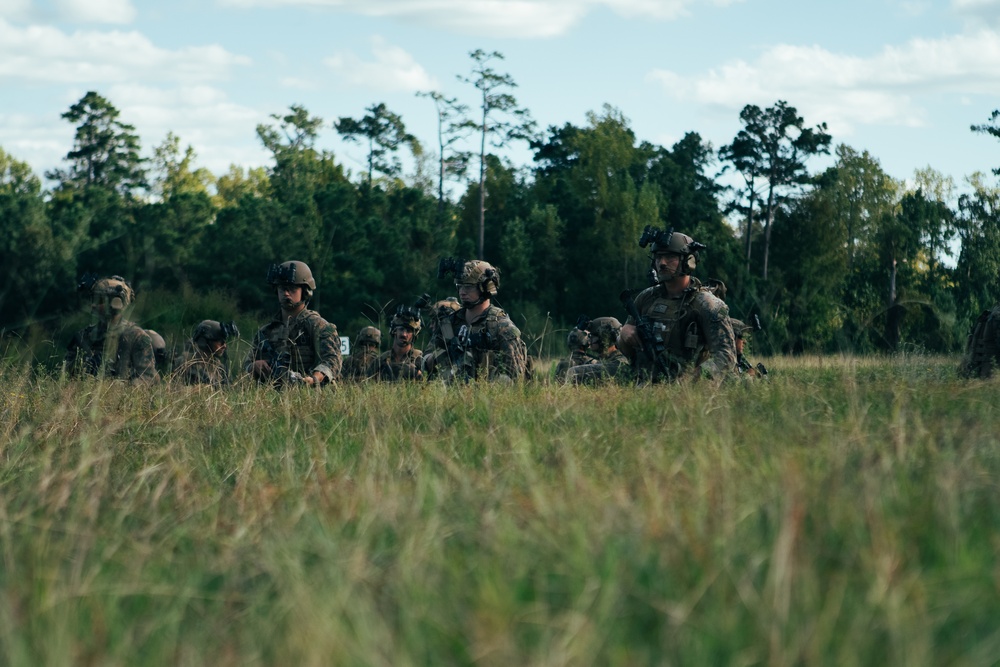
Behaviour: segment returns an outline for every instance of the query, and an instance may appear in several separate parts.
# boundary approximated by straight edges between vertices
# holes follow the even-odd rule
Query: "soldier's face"
[[[298,285],[279,285],[276,289],[277,295],[279,302],[282,307],[293,307],[302,301],[302,287]]]
[[[679,275],[679,271],[681,258],[679,255],[670,253],[661,253],[654,256],[654,267],[657,273],[658,279],[662,281],[671,279]]]
[[[396,346],[401,348],[411,344],[413,340],[413,330],[406,327],[398,327],[393,331],[394,343]]]
[[[223,341],[216,340],[208,341],[208,346],[210,353],[214,356],[221,356],[225,352],[226,348],[226,343]]]
[[[460,302],[467,307],[476,303],[479,299],[480,295],[480,291],[478,285],[458,285],[458,294]]]

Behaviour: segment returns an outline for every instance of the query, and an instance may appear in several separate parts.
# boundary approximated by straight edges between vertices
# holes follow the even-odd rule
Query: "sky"
[[[61,166],[72,147],[74,126],[60,116],[89,91],[96,91],[121,111],[120,120],[135,127],[147,156],[172,132],[196,152],[196,165],[222,175],[234,164],[246,167],[270,164],[254,128],[298,104],[325,121],[316,146],[330,151],[356,176],[364,171],[365,149],[342,141],[332,127],[338,117],[362,118],[368,107],[383,102],[427,148],[436,147],[437,115],[432,101],[415,93],[435,90],[475,108],[477,90],[460,78],[472,76],[472,50],[502,53],[490,66],[518,84],[511,92],[541,128],[588,125],[588,114],[612,106],[627,119],[638,140],[669,147],[688,132],[696,132],[718,149],[740,131],[739,112],[747,103],[767,107],[782,99],[797,109],[809,127],[825,122],[834,142],[871,153],[895,179],[912,179],[915,170],[929,167],[954,179],[960,191],[967,176],[1000,167],[1000,143],[992,136],[970,132],[970,125],[986,123],[1000,104],[1000,0],[841,0],[837,3],[781,0],[169,0],[0,0],[0,149],[32,166],[38,175]],[[506,155],[517,167],[530,165],[530,153],[522,146]],[[832,157],[810,161],[812,171],[831,164]]]

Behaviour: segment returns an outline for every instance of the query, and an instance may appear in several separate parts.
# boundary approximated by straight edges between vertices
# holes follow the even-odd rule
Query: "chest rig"
[[[656,296],[647,308],[645,315],[652,324],[652,330],[658,348],[662,347],[667,357],[671,368],[676,368],[678,372],[685,366],[702,361],[706,348],[706,337],[693,306],[693,302],[699,291],[699,287],[687,291],[679,298],[671,298],[661,295]]]

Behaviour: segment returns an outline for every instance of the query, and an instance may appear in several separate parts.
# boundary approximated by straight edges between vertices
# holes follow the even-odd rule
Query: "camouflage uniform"
[[[971,378],[990,378],[1000,363],[1000,304],[989,311],[983,311],[977,319],[972,331],[968,336],[966,348],[959,369],[959,373],[962,377]]]
[[[672,380],[691,376],[698,370],[717,378],[726,377],[736,368],[735,342],[727,305],[692,276],[690,286],[678,297],[670,297],[663,285],[652,286],[642,291],[634,300],[639,314],[651,320],[657,342],[663,344]],[[654,361],[640,348],[636,353],[635,368],[640,380],[644,381],[650,378],[654,368]],[[636,324],[630,316],[627,324]]]
[[[187,385],[198,385],[203,384],[218,387],[228,386],[231,382],[228,367],[228,358],[226,354],[219,356],[207,353],[188,342],[177,364],[174,376]]]
[[[767,374],[766,368],[760,362],[755,366],[747,359],[745,353],[747,344],[751,333],[756,330],[754,326],[749,325],[735,318],[729,318],[734,334],[735,348],[737,356],[737,364],[736,369],[739,374],[746,378],[764,378]]]
[[[340,354],[340,337],[337,333],[337,327],[323,319],[316,311],[305,308],[304,304],[312,297],[316,282],[308,265],[297,260],[271,265],[267,272],[267,283],[278,288],[279,294],[282,289],[302,288],[300,301],[285,306],[271,322],[262,326],[253,340],[242,368],[252,375],[259,371],[255,362],[264,361],[271,367],[269,379],[275,386],[280,387],[294,378],[303,379],[307,384],[312,382],[311,376],[315,373],[323,375],[323,384],[338,381],[343,360]],[[264,379],[265,375],[257,375],[258,379]],[[286,316],[286,311],[295,313]]]
[[[393,350],[388,351],[379,356],[369,369],[368,375],[377,377],[383,381],[396,381],[421,379],[422,353],[420,349],[410,348],[400,361],[393,357]]]
[[[91,308],[97,315],[100,321],[77,332],[69,343],[63,366],[71,376],[78,377],[85,374],[125,379],[134,384],[149,384],[158,380],[152,339],[146,331],[134,323],[124,319],[122,314],[135,297],[130,285],[121,276],[112,276],[98,279],[94,276],[86,276],[77,289],[88,293],[91,299]]]
[[[279,376],[289,370],[304,376],[320,371],[329,383],[340,379],[342,366],[341,345],[336,326],[322,318],[316,311],[305,309],[286,322],[280,312],[272,321],[259,329],[252,342],[250,351],[244,364],[244,370],[250,373],[254,362],[261,360],[267,361]]]
[[[592,358],[584,350],[574,350],[569,357],[560,359],[555,368],[554,377],[555,382],[560,384],[564,382],[568,371],[574,367],[596,363],[596,359]]]
[[[554,376],[554,381],[560,384],[565,381],[567,371],[574,366],[584,365],[595,361],[588,354],[586,348],[588,344],[589,337],[587,332],[575,326],[567,336],[567,345],[571,351],[570,357],[560,359],[555,368]]]
[[[601,317],[591,321],[588,328],[591,342],[591,351],[597,355],[590,363],[573,367],[568,371],[566,381],[570,384],[595,384],[613,381],[624,383],[632,379],[631,367],[626,357],[616,346],[618,334],[621,329],[621,323],[614,317]]]
[[[466,309],[462,308],[451,317],[451,324],[464,349],[464,356],[460,359],[461,371],[469,379],[507,380],[518,380],[524,378],[526,365],[526,348],[520,337],[520,332],[504,311],[498,307],[492,305],[470,324],[466,324]]]
[[[451,297],[432,304],[430,311],[430,341],[423,351],[421,362],[422,371],[426,380],[432,378],[450,365],[447,346],[441,326],[444,321],[448,321],[460,307],[457,299]]]
[[[500,271],[487,262],[480,260],[464,261],[444,258],[439,265],[439,278],[449,271],[455,274],[455,284],[461,297],[464,291],[470,299],[474,287],[477,300],[464,302],[461,308],[441,321],[441,336],[447,353],[438,357],[439,363],[432,369],[442,374],[446,380],[458,379],[471,380],[476,379],[505,382],[529,380],[529,367],[526,347],[520,337],[520,332],[504,311],[490,302],[499,291]],[[481,311],[470,323],[467,316],[470,310]]]
[[[110,324],[103,322],[91,325],[77,332],[69,343],[65,364],[70,375],[75,377],[86,374],[125,379],[137,384],[153,383],[158,379],[151,337],[140,327],[126,319]]]
[[[150,329],[146,329],[147,334],[150,336],[153,347],[155,362],[158,372],[162,375],[168,374],[173,361],[173,355],[167,350],[167,346],[163,337],[157,331]]]
[[[182,355],[179,359],[175,376],[187,385],[204,384],[218,388],[230,385],[229,365],[226,342],[230,337],[236,337],[240,334],[234,322],[224,323],[212,320],[204,320],[195,327]]]
[[[378,328],[370,326],[361,329],[356,338],[350,354],[343,362],[342,374],[343,380],[358,382],[374,378],[368,369],[375,364],[379,357],[379,347],[381,340],[381,333]]]
[[[369,373],[384,381],[418,380],[423,378],[421,369],[422,363],[422,351],[413,347],[413,341],[422,329],[422,319],[418,308],[408,308],[401,305],[397,310],[390,323],[390,331],[394,339],[393,346],[378,358],[375,364],[369,369]],[[401,356],[398,356],[401,349],[405,349]]]

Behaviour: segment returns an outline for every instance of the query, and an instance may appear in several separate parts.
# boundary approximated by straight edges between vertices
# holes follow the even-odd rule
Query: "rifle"
[[[635,326],[643,351],[654,362],[654,370],[651,380],[656,380],[657,373],[669,379],[674,379],[680,375],[680,363],[674,362],[668,364],[665,343],[656,336],[653,323],[650,319],[640,314],[635,304],[634,297],[638,290],[623,290],[620,295],[620,299],[627,313],[635,323]]]
[[[744,374],[754,370],[761,377],[767,376],[768,372],[765,366],[761,362],[754,366],[747,360],[744,354],[740,352],[737,357],[737,369],[740,374]],[[762,327],[758,315],[754,314],[751,320],[750,330],[754,332],[762,331]]]

